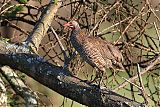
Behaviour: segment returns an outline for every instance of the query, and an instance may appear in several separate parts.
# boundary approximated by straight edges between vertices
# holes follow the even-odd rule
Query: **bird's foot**
[[[63,70],[66,69],[68,69],[68,66],[70,65],[66,64],[63,66]]]
[[[82,80],[82,82],[84,82],[90,85],[94,82],[87,80]]]
[[[101,88],[99,87],[101,86],[94,83],[95,81],[83,80],[81,80],[89,85],[93,86],[97,88]]]

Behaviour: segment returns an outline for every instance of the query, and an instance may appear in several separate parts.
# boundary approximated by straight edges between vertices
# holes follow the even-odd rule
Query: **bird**
[[[123,64],[122,66],[123,58],[121,51],[112,43],[110,41],[104,40],[99,37],[92,36],[88,36],[82,31],[78,22],[74,20],[72,20],[65,24],[64,23],[64,27],[68,27],[70,30],[71,28],[70,41],[72,45],[75,49],[80,55],[80,57],[90,65],[95,68],[101,73],[106,72],[106,68],[109,68],[115,70],[119,70],[123,71],[124,69]]]

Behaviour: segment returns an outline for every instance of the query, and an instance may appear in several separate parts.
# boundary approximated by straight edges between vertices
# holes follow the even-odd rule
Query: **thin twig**
[[[147,0],[146,1],[146,3],[153,14],[157,19],[160,23],[160,19],[152,8],[149,1]]]
[[[63,46],[59,37],[51,25],[50,28],[52,32],[55,36],[60,47],[64,56],[64,60],[66,61],[68,59],[64,46]],[[64,61],[64,63],[65,63],[65,62]]]
[[[64,68],[68,67],[69,62],[72,60],[77,53],[75,51],[69,59],[66,53],[66,51],[59,37],[51,25],[50,28],[52,32],[55,36],[60,47],[64,56],[64,67],[63,65]]]
[[[121,23],[122,23],[130,19],[132,17],[127,17],[127,18],[117,23],[116,23],[113,25],[109,27],[104,29],[100,32],[97,33],[97,35],[104,35],[102,33],[118,25]]]
[[[137,19],[139,15],[141,15],[142,12],[145,8],[145,6],[143,6],[139,13],[137,13],[139,14],[135,16],[130,22],[124,30],[121,35],[115,43],[116,45],[119,41],[123,36],[129,28],[133,22]]]
[[[154,21],[154,26],[158,37],[159,43],[159,45],[160,46],[160,35],[159,31],[157,27],[157,25]],[[160,47],[159,48],[159,52],[160,51]]]
[[[67,57],[64,46],[63,46],[59,37],[51,25],[50,28],[52,32],[55,36],[60,47],[64,55],[64,57]]]
[[[141,90],[142,90],[142,88],[132,82],[127,79],[123,77],[122,77],[124,80],[136,87]]]
[[[144,68],[142,72],[140,72],[140,75],[142,75],[146,73],[147,72],[157,64],[160,60],[160,56],[159,56],[152,62],[151,62],[149,66],[148,65],[145,69]],[[127,82],[123,82],[122,84],[117,87],[118,88],[113,89],[113,91],[116,91],[124,87],[129,83]],[[127,80],[131,82],[132,82],[138,78],[138,74],[133,77],[129,79]]]
[[[141,90],[140,90],[144,98],[146,106],[147,104],[148,106],[148,101],[149,103],[148,98],[148,97],[145,91],[145,88],[143,84],[142,79],[140,72],[141,72],[139,64],[137,64],[138,71],[137,69],[138,73],[138,76],[140,84]]]
[[[0,12],[1,11],[3,7],[7,5],[11,0],[9,0],[3,4],[2,5],[0,8]]]
[[[117,1],[109,10],[103,17],[100,21],[95,24],[94,28],[90,31],[89,36],[93,33],[93,32],[99,25],[99,24],[103,22],[103,21],[107,16],[112,9],[119,4],[119,1]]]

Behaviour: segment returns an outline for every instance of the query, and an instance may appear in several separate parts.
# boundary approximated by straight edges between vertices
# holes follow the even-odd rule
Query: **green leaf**
[[[23,11],[23,6],[14,6],[13,8],[9,9],[9,11],[5,13],[5,16],[8,17],[15,17],[18,12]]]
[[[17,13],[18,12],[23,11],[23,6],[16,6],[14,11]]]
[[[7,43],[8,41],[9,43],[10,39],[2,37],[3,36],[0,36],[0,40],[1,40]]]
[[[19,3],[25,4],[30,0],[17,0]]]
[[[59,3],[58,2],[58,0],[54,0],[55,4]]]

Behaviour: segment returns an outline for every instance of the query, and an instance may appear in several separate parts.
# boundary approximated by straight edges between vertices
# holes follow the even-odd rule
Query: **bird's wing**
[[[123,57],[121,53],[118,48],[111,43],[109,43],[107,44],[108,48],[112,54],[118,62],[122,62],[123,61]]]
[[[123,60],[123,57],[121,53],[117,47],[112,44],[108,44],[108,48],[114,57],[115,60],[112,60],[112,61],[113,66],[117,67],[115,68],[122,71],[126,71],[125,70],[122,64]]]
[[[120,69],[124,69],[122,63],[123,57],[121,53],[118,48],[111,43],[111,42],[103,40],[103,39],[98,38],[94,37],[90,37],[90,41],[98,51],[99,51],[103,58],[106,62],[106,63],[110,65],[107,66],[116,66],[116,68]]]
[[[110,48],[108,46],[109,42],[107,42],[99,38],[95,37],[90,37],[90,41],[94,46],[100,53],[103,57],[105,60],[111,59],[109,60],[114,59],[114,57],[110,50]]]
[[[107,66],[106,62],[103,57],[99,49],[98,48],[99,42],[98,42],[93,38],[88,37],[84,37],[82,44],[82,49],[83,49],[80,53],[79,51],[80,55],[82,52],[83,59],[84,57],[86,61],[91,65],[98,68],[102,71],[105,71],[106,66]],[[111,65],[111,61],[109,64]],[[83,56],[84,55],[86,56]]]

